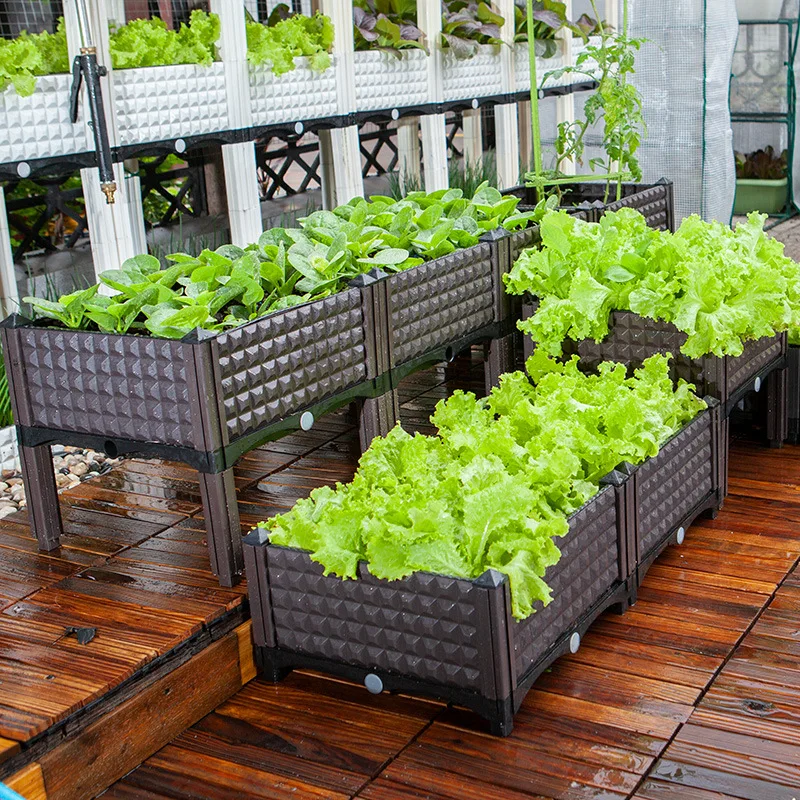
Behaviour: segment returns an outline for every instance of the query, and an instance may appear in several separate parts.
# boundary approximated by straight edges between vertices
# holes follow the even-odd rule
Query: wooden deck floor
[[[577,654],[562,659],[537,682],[516,719],[515,733],[506,740],[491,738],[475,716],[432,702],[368,694],[364,688],[309,674],[294,674],[276,687],[257,679],[238,689],[252,674],[231,649],[214,651],[201,666],[221,684],[206,710],[161,741],[173,740],[107,791],[103,798],[330,798],[466,800],[489,798],[590,798],[800,800],[800,447],[774,451],[741,442],[732,449],[730,496],[720,517],[693,525],[682,548],[670,548],[650,570],[637,603],[625,616],[605,615],[594,625]],[[186,668],[211,651],[210,640],[237,626],[243,615],[241,590],[219,590],[208,571],[196,479],[191,470],[165,463],[130,461],[122,468],[67,495],[70,534],[57,558],[39,556],[22,521],[0,523],[0,770],[30,751],[43,766],[48,798],[92,796],[65,792],[66,780],[38,752],[61,725],[65,736],[92,704],[196,636],[198,652]],[[353,471],[355,431],[344,415],[327,418],[309,432],[285,439],[244,459],[237,475],[244,526],[287,507],[316,486],[348,478]],[[467,369],[453,371],[446,386],[441,368],[416,377],[403,391],[404,424],[425,430],[432,405],[449,391],[470,385]],[[164,709],[153,703],[142,710],[139,735],[163,735]],[[67,624],[98,627],[96,639],[84,646],[63,633]]]

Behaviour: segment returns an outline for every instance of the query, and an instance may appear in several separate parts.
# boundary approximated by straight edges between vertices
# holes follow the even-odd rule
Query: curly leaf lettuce
[[[615,310],[631,311],[645,317],[671,322],[688,336],[681,352],[693,358],[708,354],[740,356],[745,342],[800,326],[800,266],[783,254],[783,245],[763,233],[764,216],[754,213],[734,230],[716,222],[708,223],[695,216],[685,218],[676,234],[650,229],[640,212],[626,208],[603,216],[599,223],[586,223],[564,212],[549,213],[541,222],[542,249],[527,249],[504,278],[509,294],[531,294],[539,298],[538,312],[518,325],[548,354],[560,355],[564,339],[602,341],[608,334],[609,314]]]
[[[410,435],[397,426],[386,437],[375,439],[363,455],[352,483],[317,489],[288,512],[262,523],[274,544],[304,549],[330,574],[354,580],[361,560],[376,577],[395,581],[420,570],[471,580],[491,567],[509,576],[514,617],[521,619],[552,599],[545,572],[561,557],[556,541],[569,533],[569,516],[599,491],[599,480],[622,461],[638,463],[658,452],[659,446],[706,406],[684,382],[675,389],[669,377],[667,356],[653,356],[628,379],[624,365],[604,364],[597,375],[587,376],[578,370],[576,358],[562,365],[538,351],[526,365],[534,383],[521,372],[506,375],[485,400],[460,391],[438,404],[432,419],[439,431],[437,436]]]

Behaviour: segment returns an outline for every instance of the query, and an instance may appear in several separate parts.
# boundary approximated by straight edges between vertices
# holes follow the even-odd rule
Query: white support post
[[[478,165],[483,160],[482,114],[480,109],[469,109],[462,112],[462,118],[463,140],[463,159],[465,169],[469,164]]]
[[[570,92],[556,98],[556,120],[557,124],[564,122],[574,122],[576,118],[574,94]],[[573,34],[569,28],[565,27],[555,34],[562,49],[564,66],[573,66],[572,48],[573,42]],[[576,174],[576,164],[571,161],[564,161],[561,166],[561,171],[566,174]],[[566,7],[566,15],[568,19],[572,19],[572,0],[564,0]]]
[[[516,104],[503,104],[495,107],[496,152],[496,163],[499,188],[508,188],[517,184],[520,176],[520,147],[517,108]],[[515,22],[515,0],[496,0],[499,13],[506,19],[501,30],[501,37],[504,43],[501,49],[501,67],[504,93],[512,93],[516,90],[514,48]]]
[[[13,258],[13,254],[5,200],[4,188],[0,185],[0,302],[3,318],[20,309],[20,300],[15,268]]]
[[[420,120],[424,161],[424,180],[425,190],[429,192],[447,188],[449,183],[447,156],[447,140],[444,114],[423,115]],[[428,60],[428,73],[429,101],[434,103],[443,101],[443,54],[441,46],[441,0],[418,0],[418,24],[426,37],[430,53]]]
[[[532,168],[533,155],[531,113],[531,107],[530,100],[518,102],[518,120],[520,163],[523,174]]]
[[[326,131],[320,131],[320,165],[323,184],[323,195],[327,207],[344,204],[355,197],[363,196],[362,161],[359,142],[358,125]],[[333,50],[336,62],[339,112],[345,114],[353,112],[355,107],[354,47],[353,26],[353,0],[320,0],[320,10],[333,20],[335,35]]]
[[[421,185],[421,162],[420,158],[419,117],[402,117],[398,122],[397,133],[398,165],[398,174],[401,190],[405,192],[408,183],[416,187]]]
[[[232,244],[243,246],[257,241],[263,230],[256,172],[255,143],[251,141],[222,146],[222,151]]]
[[[122,163],[114,163],[113,168],[117,189],[114,203],[109,205],[100,190],[98,170],[94,168],[81,168],[81,180],[83,186],[95,274],[119,267],[127,258],[146,251],[140,185],[137,176],[126,176]],[[113,72],[109,52],[108,20],[110,7],[119,12],[119,4],[111,0],[92,0],[87,3],[90,22],[96,46],[98,63],[107,68],[107,75],[100,80],[110,147],[115,147],[119,140],[114,110]],[[74,2],[64,3],[65,21],[69,56],[73,58],[79,51],[80,46]],[[87,141],[90,147],[94,146],[88,102],[84,96],[80,117],[87,131]]]
[[[619,0],[605,0],[605,21],[616,31],[618,31],[620,27],[619,18],[619,7],[620,5]]]
[[[251,142],[222,145],[222,150],[229,223],[232,243],[241,246],[256,242],[263,231],[257,175],[255,144]],[[251,127],[252,121],[246,39],[245,16],[241,5],[225,0],[211,0],[210,9],[219,15],[221,24],[220,54],[224,65],[230,127],[241,129]]]

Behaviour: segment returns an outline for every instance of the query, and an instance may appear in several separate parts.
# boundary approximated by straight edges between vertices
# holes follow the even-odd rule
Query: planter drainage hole
[[[573,654],[577,653],[580,647],[581,641],[581,637],[579,632],[575,630],[570,637],[569,642],[569,651]]]
[[[116,458],[118,454],[118,448],[114,442],[110,440],[105,440],[103,447],[104,451],[109,458]]]
[[[313,415],[310,411],[306,411],[301,414],[299,423],[300,427],[303,431],[307,431],[311,429],[313,425],[315,420]]]
[[[677,544],[680,545],[684,543],[685,537],[685,528],[681,526],[677,532]]]
[[[445,351],[445,360],[449,363],[453,361],[455,357],[454,349],[450,346],[448,346]]]
[[[364,685],[369,692],[376,695],[381,693],[384,687],[381,679],[378,675],[371,673],[364,678]]]
[[[760,392],[761,387],[762,383],[760,377],[756,377],[755,381],[754,382],[754,390],[756,393]]]

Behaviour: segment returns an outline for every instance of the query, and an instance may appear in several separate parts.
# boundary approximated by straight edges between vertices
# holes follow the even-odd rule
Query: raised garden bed
[[[113,71],[114,103],[120,145],[128,145],[189,137],[226,130],[230,127],[228,111],[228,93],[226,88],[224,64],[216,62],[207,67],[195,64],[160,66],[117,70]]]
[[[295,58],[295,70],[278,76],[272,73],[271,65],[249,66],[250,99],[253,125],[264,126],[300,122],[308,120],[328,118],[339,114],[339,97],[337,91],[337,78],[336,57],[332,55],[330,67],[320,74],[312,70],[306,58]]]
[[[443,99],[445,102],[467,100],[498,95],[502,93],[503,89],[500,46],[480,45],[477,54],[470,58],[459,59],[449,50],[445,52],[442,62]]]
[[[659,455],[625,474],[616,470],[604,479],[601,491],[570,517],[570,532],[559,542],[562,558],[546,572],[545,579],[553,591],[553,601],[521,622],[512,619],[509,585],[505,575],[490,569],[474,581],[418,572],[406,579],[391,582],[374,578],[364,563],[360,564],[358,581],[323,575],[323,568],[301,550],[271,545],[265,528],[251,532],[244,541],[257,663],[266,678],[278,681],[294,668],[311,668],[363,682],[371,692],[396,691],[439,698],[470,708],[489,720],[492,733],[507,736],[513,728],[513,716],[536,678],[563,653],[577,650],[584,632],[603,610],[613,606],[623,611],[635,596],[639,573],[671,541],[682,541],[682,531],[701,511],[717,509],[720,502],[720,406],[710,399],[710,407],[668,441]]]
[[[359,51],[354,54],[354,67],[356,112],[381,111],[398,108],[421,106],[429,101],[427,55],[422,50],[415,50],[400,51],[400,58],[382,51]]]
[[[313,423],[314,416],[345,404],[357,397],[381,394],[384,368],[380,358],[372,283],[282,311],[218,334],[204,332],[177,340],[40,327],[16,315],[3,322],[2,337],[33,529],[43,550],[58,548],[62,530],[48,444],[91,446],[112,455],[138,452],[182,461],[199,469],[212,567],[224,585],[231,585],[241,569],[241,536],[232,471],[233,464],[243,453],[285,432]]]
[[[508,578],[492,569],[473,581],[419,572],[404,580],[391,582],[373,578],[362,563],[359,580],[345,581],[329,575],[303,551],[270,545],[263,528],[245,537],[245,551],[257,662],[264,675],[277,681],[293,668],[313,668],[363,682],[373,692],[385,690],[437,697],[468,707],[489,720],[494,735],[509,735],[513,726],[513,715],[536,677],[559,656],[576,646],[588,626],[606,607],[627,604],[629,586],[620,572],[618,489],[606,487],[570,518],[570,532],[562,544],[562,559],[547,571],[546,579],[554,590],[554,601],[520,623],[512,619]]]
[[[0,163],[37,159],[87,151],[95,146],[87,140],[86,127],[82,121],[74,124],[69,119],[69,100],[72,78],[70,74],[57,74],[38,77],[33,95],[21,97],[12,86],[0,92],[0,129],[5,133],[0,140]]]

